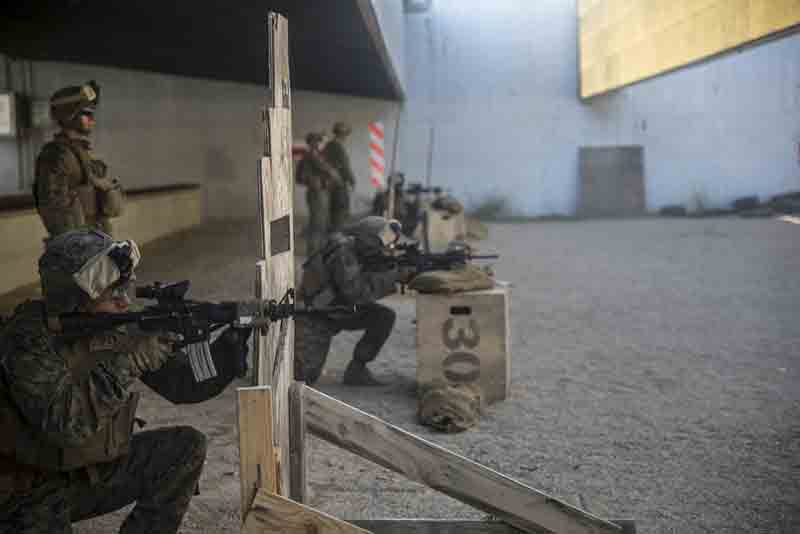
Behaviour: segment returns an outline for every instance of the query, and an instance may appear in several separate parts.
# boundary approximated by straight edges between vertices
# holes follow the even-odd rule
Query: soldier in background
[[[331,214],[331,231],[339,231],[348,220],[350,216],[350,192],[355,188],[355,178],[348,155],[343,144],[351,132],[350,126],[343,122],[336,122],[333,127],[334,138],[324,148],[325,159],[338,171],[342,179],[341,183],[330,190]]]
[[[326,161],[319,148],[324,136],[320,134],[311,132],[306,137],[307,151],[298,165],[296,174],[298,183],[307,186],[306,197],[309,214],[309,220],[306,231],[307,255],[311,255],[318,250],[329,232],[331,211],[330,204],[331,191],[339,186],[343,182],[337,170]]]
[[[353,331],[364,330],[364,334],[355,346],[352,359],[344,372],[344,384],[358,386],[378,386],[384,384],[373,376],[367,364],[375,359],[388,338],[394,326],[396,315],[392,309],[376,302],[396,291],[396,283],[406,279],[414,273],[401,271],[391,262],[385,260],[392,246],[400,238],[400,222],[376,216],[369,216],[331,235],[321,250],[309,258],[303,266],[303,274],[297,297],[312,306],[357,306],[356,313],[332,313],[325,316],[299,316],[295,318],[295,378],[313,385],[321,375],[334,336],[344,330]]]
[[[113,241],[108,235],[92,230],[75,230],[50,239],[38,264],[45,300],[21,303],[0,332],[0,532],[23,534],[66,534],[72,532],[71,522],[109,513],[136,502],[119,531],[126,534],[176,534],[197,485],[206,455],[206,436],[189,426],[167,427],[133,433],[138,396],[132,389],[137,378],[172,403],[198,403],[220,394],[235,376],[241,376],[245,368],[248,334],[228,327],[210,347],[218,376],[196,383],[186,355],[173,347],[175,336],[119,330],[90,331],[80,335],[65,335],[58,329],[60,314],[78,311],[89,314],[120,314],[129,309],[128,288],[141,254],[133,241]]]
[[[403,172],[396,172],[390,176],[388,180],[389,184],[386,190],[377,192],[373,200],[372,214],[379,216],[389,215],[387,216],[403,222],[406,215],[407,208],[403,190],[405,178]],[[386,213],[389,208],[390,187],[394,189],[394,200],[393,213]]]
[[[81,228],[94,228],[111,235],[112,228],[110,219],[121,215],[124,201],[124,195],[119,181],[111,175],[105,163],[93,156],[88,138],[95,126],[95,115],[98,105],[100,88],[93,80],[81,86],[69,86],[56,91],[50,99],[50,113],[61,129],[53,139],[43,147],[36,161],[35,178],[33,193],[37,209],[50,237],[54,237],[70,230]]]

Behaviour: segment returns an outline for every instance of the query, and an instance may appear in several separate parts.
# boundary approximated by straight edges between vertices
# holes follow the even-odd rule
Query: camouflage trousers
[[[350,217],[350,194],[346,185],[341,185],[330,190],[330,232],[339,231],[348,221]]]
[[[330,193],[326,190],[316,190],[308,189],[306,193],[306,198],[309,211],[309,221],[306,230],[306,241],[307,245],[306,254],[308,256],[319,250],[328,235],[330,222]]]
[[[206,455],[206,437],[192,427],[171,427],[133,434],[129,454],[112,462],[95,466],[98,474],[93,484],[82,470],[79,474],[56,474],[36,481],[29,492],[0,495],[0,534],[69,534],[73,531],[70,523],[109,513],[136,501],[135,506],[122,525],[120,534],[173,534],[177,532],[192,496],[195,492]]]
[[[295,318],[295,379],[305,381],[309,384],[314,384],[321,374],[328,355],[333,337],[343,330],[353,331],[364,330],[365,332],[354,348],[353,360],[366,363],[375,359],[391,333],[396,319],[395,310],[377,303],[371,303],[360,306],[357,313],[344,316],[329,316],[325,317],[299,316]]]

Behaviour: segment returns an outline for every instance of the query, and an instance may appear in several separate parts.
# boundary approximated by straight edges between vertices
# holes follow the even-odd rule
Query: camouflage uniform
[[[90,132],[81,120],[81,114],[93,115],[99,100],[99,86],[92,81],[82,86],[66,87],[54,93],[50,100],[50,113],[62,128],[53,140],[45,145],[37,158],[33,191],[37,209],[51,238],[70,230],[82,228],[97,229],[111,235],[111,219],[122,214],[124,195],[120,183],[108,173],[107,164],[93,156],[90,144],[86,137]]]
[[[334,127],[335,138],[326,144],[324,151],[325,158],[340,174],[342,181],[330,190],[331,216],[331,227],[333,231],[339,231],[348,220],[350,216],[350,197],[349,188],[355,187],[355,177],[351,167],[349,157],[342,143],[342,138],[349,134],[350,130],[348,126],[338,122]]]
[[[366,368],[366,364],[375,359],[392,331],[396,316],[392,309],[374,302],[395,292],[395,285],[401,276],[397,269],[379,261],[382,247],[374,235],[374,241],[347,228],[343,231],[332,234],[321,251],[309,258],[304,265],[303,279],[298,292],[301,299],[313,306],[356,305],[358,310],[355,314],[330,314],[326,316],[300,316],[295,319],[296,336],[295,349],[295,377],[312,385],[321,375],[333,336],[344,330],[365,330],[364,334],[355,347],[352,360],[345,371],[344,382],[354,385],[378,385]],[[387,221],[381,217],[369,217],[366,219]]]
[[[93,158],[89,141],[85,139],[70,138],[59,132],[52,141],[44,146],[36,161],[36,176],[34,186],[37,208],[49,235],[53,237],[70,230],[81,228],[94,228],[111,235],[112,227],[110,219],[119,215],[118,210],[108,204],[107,193],[121,195],[121,186],[117,180],[108,176],[107,166],[101,160]]]
[[[206,439],[200,432],[188,427],[165,428],[132,434],[138,395],[129,390],[137,378],[173,403],[197,403],[218,395],[235,377],[245,356],[246,336],[229,329],[210,346],[218,376],[200,383],[196,382],[184,352],[174,351],[170,339],[163,336],[123,330],[110,330],[82,336],[60,336],[49,328],[56,300],[23,302],[0,331],[0,420],[4,429],[0,437],[0,533],[71,533],[71,522],[113,511],[136,501],[136,505],[121,527],[121,533],[176,533],[197,486],[206,453]],[[44,285],[45,291],[55,291],[55,285]]]
[[[298,165],[297,174],[297,181],[307,187],[306,196],[309,212],[309,222],[306,230],[307,250],[307,256],[319,249],[328,233],[330,224],[330,190],[336,188],[341,181],[338,171],[327,162],[317,147],[322,138],[317,134],[308,134],[307,141],[309,149]]]

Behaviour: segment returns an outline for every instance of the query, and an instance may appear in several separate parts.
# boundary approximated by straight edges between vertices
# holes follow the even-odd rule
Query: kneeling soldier
[[[392,308],[374,302],[395,292],[397,282],[403,281],[410,274],[397,269],[386,255],[400,236],[401,226],[399,222],[376,216],[370,216],[331,235],[321,249],[306,261],[298,294],[306,304],[314,307],[331,306],[357,306],[355,313],[329,314],[325,316],[300,316],[295,318],[296,337],[295,348],[295,378],[313,384],[321,374],[334,336],[344,330],[365,330],[364,334],[355,346],[353,357],[344,374],[344,384],[363,386],[382,385],[367,368],[367,364],[375,359],[392,331],[396,316]]]
[[[71,522],[105,514],[137,502],[120,529],[123,534],[176,533],[200,478],[206,452],[206,436],[189,426],[167,427],[133,434],[138,395],[130,390],[137,378],[173,403],[197,403],[220,394],[240,371],[249,335],[229,328],[210,346],[218,376],[197,384],[184,353],[173,348],[174,336],[116,329],[71,336],[61,334],[58,327],[61,314],[72,312],[115,314],[127,312],[129,301],[127,292],[140,256],[134,241],[115,241],[100,231],[76,229],[49,240],[39,265],[44,301],[28,301],[18,306],[13,317],[0,329],[0,480],[0,532],[31,533],[71,533]]]

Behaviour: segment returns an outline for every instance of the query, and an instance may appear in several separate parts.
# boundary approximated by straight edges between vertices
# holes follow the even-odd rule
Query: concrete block
[[[509,287],[505,286],[487,290],[459,293],[450,295],[438,294],[416,294],[417,331],[417,381],[419,387],[441,380],[453,383],[477,383],[481,386],[486,404],[503,400],[509,395],[511,357],[509,309]]]

